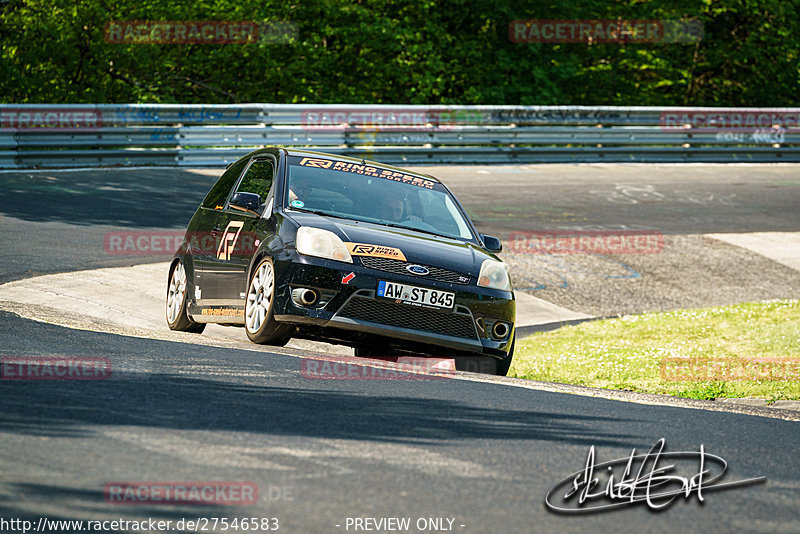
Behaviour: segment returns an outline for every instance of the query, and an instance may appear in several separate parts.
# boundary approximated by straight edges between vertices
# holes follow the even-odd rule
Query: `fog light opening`
[[[507,324],[503,322],[496,322],[492,329],[492,333],[495,338],[502,339],[506,338],[509,332],[509,328]]]
[[[297,288],[292,290],[292,299],[295,304],[305,306],[312,306],[318,301],[319,297],[318,293],[314,290],[307,288]]]

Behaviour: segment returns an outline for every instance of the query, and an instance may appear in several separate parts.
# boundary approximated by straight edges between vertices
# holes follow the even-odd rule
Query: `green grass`
[[[773,400],[800,398],[800,300],[775,300],[701,309],[647,314],[587,322],[517,340],[515,355],[509,375],[521,378],[605,388],[667,394],[689,398],[710,399],[721,397],[755,397]],[[692,374],[693,380],[669,380],[671,366],[684,361],[675,358],[687,358],[703,372],[709,372],[708,360],[728,362],[740,374],[736,380],[717,374],[702,375]],[[755,358],[773,358],[790,359],[785,367],[747,361]],[[793,379],[759,379],[757,369],[769,369],[783,377],[788,376]]]

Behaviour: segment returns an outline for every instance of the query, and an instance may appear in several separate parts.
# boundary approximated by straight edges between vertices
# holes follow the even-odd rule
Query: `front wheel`
[[[255,343],[283,346],[291,339],[292,326],[281,324],[274,319],[273,310],[275,287],[275,275],[272,263],[269,258],[263,258],[254,270],[249,284],[245,310],[245,328],[248,338]]]
[[[206,324],[192,321],[187,312],[187,296],[186,292],[187,284],[187,278],[183,262],[179,260],[176,264],[172,272],[168,283],[166,303],[166,318],[170,329],[173,330],[194,333],[200,333],[205,329]]]
[[[507,376],[509,370],[512,362],[514,352],[515,340],[514,336],[510,350],[506,358],[501,360],[497,361],[497,365],[495,374],[499,376]]]

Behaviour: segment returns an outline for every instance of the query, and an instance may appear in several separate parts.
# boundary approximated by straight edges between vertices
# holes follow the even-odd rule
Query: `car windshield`
[[[289,168],[287,187],[284,197],[286,207],[316,212],[328,215],[411,229],[464,240],[474,239],[471,229],[452,197],[439,182],[422,177],[380,167],[319,158],[292,156],[288,158]]]

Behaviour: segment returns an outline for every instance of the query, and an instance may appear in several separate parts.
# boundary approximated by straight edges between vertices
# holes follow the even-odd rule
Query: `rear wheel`
[[[179,260],[176,264],[172,272],[168,283],[166,305],[166,319],[171,330],[183,331],[193,333],[200,333],[205,329],[205,324],[192,321],[187,312],[187,277],[183,262]]]
[[[290,339],[293,327],[279,323],[274,319],[273,312],[275,285],[275,278],[273,265],[269,258],[263,258],[254,270],[249,284],[245,310],[245,328],[248,338],[255,343],[284,346]]]

